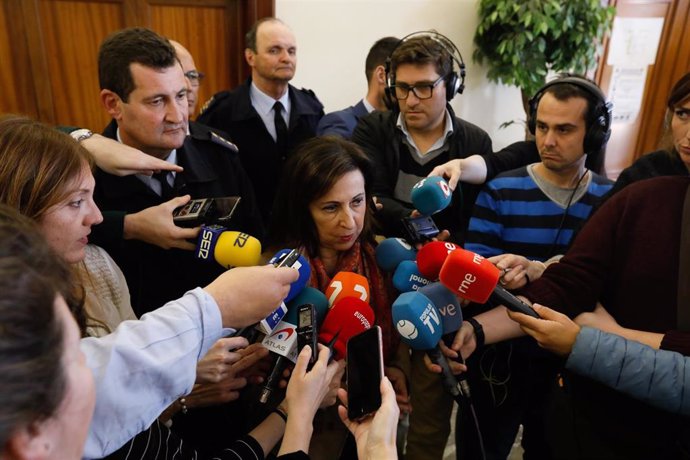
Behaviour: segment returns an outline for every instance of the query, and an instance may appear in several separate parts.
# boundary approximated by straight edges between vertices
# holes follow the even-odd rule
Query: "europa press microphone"
[[[213,259],[225,268],[229,268],[239,266],[253,266],[259,263],[261,252],[261,245],[258,239],[245,233],[234,231],[229,231],[224,227],[216,225],[203,225],[198,236],[195,252],[196,259],[207,260]]]
[[[270,396],[280,380],[284,370],[289,362],[295,362],[299,352],[297,336],[298,313],[302,305],[314,305],[318,323],[325,318],[329,306],[325,295],[316,289],[306,286],[294,299],[287,303],[287,312],[271,334],[263,338],[262,345],[277,355],[274,365],[261,390],[259,401],[263,403],[268,402]]]
[[[440,271],[439,278],[441,282],[458,296],[483,305],[490,299],[498,304],[501,304],[513,311],[523,313],[536,318],[541,318],[530,306],[523,302],[498,284],[501,272],[497,267],[480,255],[460,248],[449,254]]]
[[[367,302],[355,297],[346,297],[337,301],[329,311],[319,331],[319,342],[323,344],[332,344],[333,356],[336,360],[344,359],[346,355],[346,345],[348,340],[353,336],[369,328],[374,324],[375,316],[372,308]]]

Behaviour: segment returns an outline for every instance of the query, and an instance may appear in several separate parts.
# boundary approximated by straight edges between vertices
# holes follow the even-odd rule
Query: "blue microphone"
[[[288,311],[283,320],[292,324],[297,324],[297,317],[299,306],[307,304],[313,304],[317,315],[317,321],[318,325],[322,324],[329,309],[328,300],[322,292],[315,288],[307,286],[295,297],[287,303]]]
[[[442,337],[443,329],[440,313],[430,299],[420,292],[408,292],[400,295],[392,305],[392,318],[398,332],[404,342],[414,349],[425,351],[433,363],[439,365],[442,369],[441,377],[444,388],[456,399],[461,393],[460,384],[452,373],[446,357],[442,353],[438,344]]]
[[[380,268],[388,272],[393,272],[399,264],[401,262],[405,260],[415,260],[417,252],[408,242],[400,238],[387,238],[377,245],[375,252],[376,260]]]
[[[457,296],[451,291],[438,281],[419,288],[419,292],[423,294],[435,305],[441,316],[443,327],[443,335],[454,334],[459,329],[462,324],[463,319],[462,312]]]
[[[311,274],[311,269],[309,263],[303,255],[299,254],[297,260],[285,266],[297,269],[299,273],[298,279],[291,284],[289,294],[284,300],[284,302],[288,302],[300,293],[309,281]],[[282,249],[275,254],[269,261],[269,263],[279,265],[284,258],[293,251],[290,249]]]
[[[408,292],[417,290],[424,286],[429,285],[430,281],[422,276],[415,261],[406,260],[401,262],[400,263],[393,274],[392,282],[395,288],[400,292]]]
[[[411,192],[411,200],[414,207],[423,215],[431,215],[444,209],[451,203],[452,197],[452,192],[447,182],[442,177],[436,176],[432,176],[421,180],[414,185]]]

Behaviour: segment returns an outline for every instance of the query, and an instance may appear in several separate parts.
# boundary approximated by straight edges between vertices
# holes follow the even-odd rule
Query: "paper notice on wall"
[[[627,123],[634,122],[640,110],[642,102],[647,73],[647,66],[638,68],[618,67],[614,67],[609,90],[609,100],[613,103],[612,116],[613,123]]]
[[[611,66],[639,68],[645,66],[654,64],[665,18],[637,18],[615,17],[611,37],[609,44],[607,64]]]

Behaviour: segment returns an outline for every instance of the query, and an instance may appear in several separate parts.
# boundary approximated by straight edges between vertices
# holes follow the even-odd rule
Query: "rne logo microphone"
[[[466,294],[469,289],[472,285],[477,279],[478,278],[474,275],[470,273],[466,273],[458,288],[456,289],[461,293]],[[474,259],[473,262],[477,263]]]

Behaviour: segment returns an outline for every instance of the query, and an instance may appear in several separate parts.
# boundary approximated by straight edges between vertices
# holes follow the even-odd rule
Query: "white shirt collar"
[[[445,121],[444,132],[428,150],[430,152],[442,147],[446,139],[453,131],[453,127],[450,113],[447,108],[445,111]],[[397,117],[396,125],[404,134],[409,144],[421,155],[427,152],[421,152],[406,127],[401,113]]]

